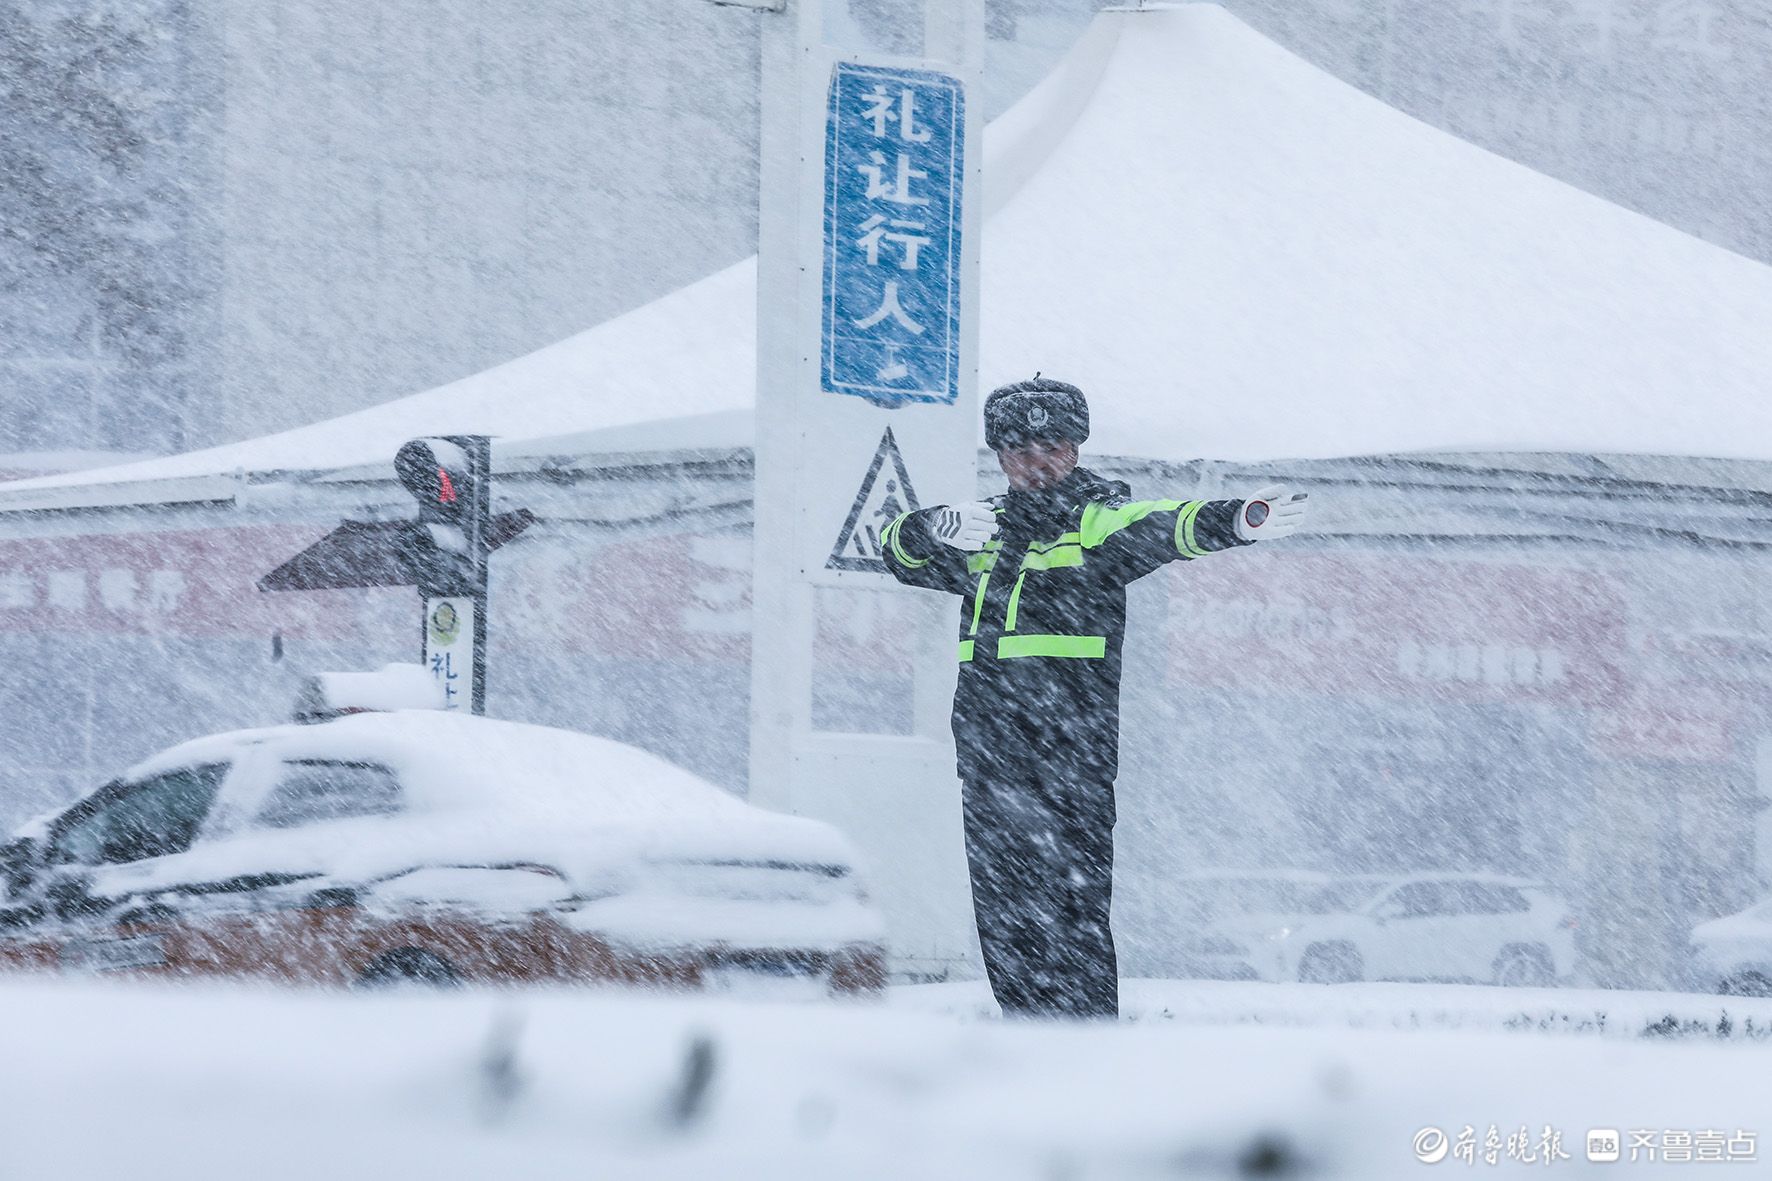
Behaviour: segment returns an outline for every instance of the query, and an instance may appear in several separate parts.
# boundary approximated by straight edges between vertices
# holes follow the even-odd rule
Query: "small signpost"
[[[422,659],[443,692],[446,710],[468,707],[475,714],[484,714],[486,600],[490,525],[490,440],[485,435],[413,439],[402,445],[394,460],[395,473],[419,506],[418,523],[433,543],[435,559],[416,580],[422,603]]]
[[[476,641],[476,625],[483,620],[474,596],[444,596],[426,595],[423,599],[424,618],[423,664],[442,690],[445,710],[469,709],[478,714],[484,712],[481,671],[485,657]]]
[[[485,713],[487,600],[490,553],[522,532],[537,518],[527,508],[492,516],[490,439],[484,435],[411,439],[399,449],[394,465],[397,476],[418,504],[417,521],[348,521],[259,580],[260,591],[415,586],[421,601],[421,659],[443,692],[446,708]]]

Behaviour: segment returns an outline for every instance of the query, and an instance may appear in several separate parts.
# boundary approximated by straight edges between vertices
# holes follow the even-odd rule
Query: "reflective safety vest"
[[[1013,492],[991,502],[1001,521],[998,536],[973,555],[936,542],[929,528],[929,510],[902,514],[881,535],[888,566],[901,583],[962,595],[958,652],[961,669],[954,705],[953,724],[962,778],[977,779],[1053,772],[1111,780],[1117,771],[1119,682],[1127,584],[1171,561],[1188,560],[1238,545],[1233,524],[1240,501],[1129,500],[1126,487],[1079,469],[1051,497],[1029,497],[1025,507]]]

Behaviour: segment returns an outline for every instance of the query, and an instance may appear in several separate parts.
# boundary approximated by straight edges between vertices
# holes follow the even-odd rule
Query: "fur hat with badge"
[[[999,387],[986,398],[983,411],[987,446],[993,450],[1019,446],[1034,440],[1067,440],[1080,444],[1089,436],[1089,411],[1083,392],[1074,385],[1035,374],[1034,378]]]

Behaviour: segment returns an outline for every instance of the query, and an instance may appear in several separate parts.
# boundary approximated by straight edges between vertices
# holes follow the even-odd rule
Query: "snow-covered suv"
[[[1537,882],[1477,873],[1345,877],[1326,886],[1294,913],[1245,916],[1211,925],[1188,949],[1211,976],[1228,979],[1295,980],[1330,983],[1367,979],[1472,981],[1521,986],[1548,986],[1573,976],[1575,919],[1564,902]]]

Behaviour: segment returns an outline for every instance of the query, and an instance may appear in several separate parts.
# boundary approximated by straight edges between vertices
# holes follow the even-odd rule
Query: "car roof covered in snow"
[[[616,741],[557,728],[434,710],[415,709],[355,714],[316,725],[287,725],[217,734],[182,743],[131,767],[123,778],[138,779],[168,769],[235,757],[248,748],[264,746],[285,760],[374,760],[401,774],[415,805],[426,808],[509,807],[521,801],[571,813],[590,800],[601,814],[646,816],[660,813],[742,810],[747,806],[727,792],[648,752]]]
[[[372,817],[354,823],[424,828],[430,848],[455,850],[463,857],[518,859],[550,856],[553,863],[578,867],[633,853],[681,857],[754,855],[847,866],[854,865],[853,848],[828,824],[759,809],[662,758],[620,742],[551,727],[428,710],[354,714],[317,725],[289,725],[216,734],[181,743],[130,767],[121,778],[132,781],[178,768],[236,760],[257,749],[285,761],[365,762],[389,768],[400,782],[404,807],[399,818]],[[19,829],[20,835],[40,835],[58,810]],[[359,863],[376,859],[375,849],[346,850]]]

